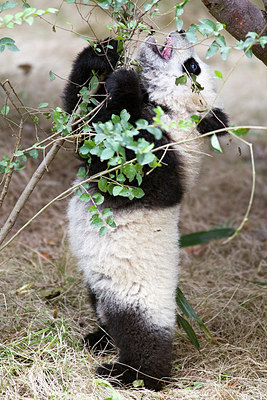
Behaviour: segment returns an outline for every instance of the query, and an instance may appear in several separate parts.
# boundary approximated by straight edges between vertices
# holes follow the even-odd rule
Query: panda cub
[[[90,224],[89,203],[83,203],[77,195],[71,199],[68,210],[70,244],[84,275],[91,301],[99,321],[99,330],[87,335],[85,341],[94,352],[109,346],[109,337],[119,349],[119,360],[112,364],[103,364],[97,368],[97,375],[108,378],[115,378],[123,384],[131,384],[135,380],[143,380],[147,388],[159,390],[170,376],[172,365],[172,347],[175,325],[175,295],[178,282],[179,248],[179,236],[178,227],[180,204],[184,194],[193,182],[198,170],[202,140],[190,140],[204,133],[227,126],[227,118],[217,97],[215,84],[208,67],[197,55],[181,30],[169,33],[164,46],[159,46],[151,35],[141,45],[138,52],[138,60],[141,66],[141,72],[115,67],[119,57],[117,50],[117,42],[111,39],[101,45],[101,52],[97,52],[91,47],[85,48],[76,58],[63,96],[65,111],[72,113],[79,99],[78,94],[81,88],[88,85],[93,70],[100,76],[106,75],[105,84],[100,86],[95,96],[103,104],[91,122],[108,121],[113,114],[118,115],[125,108],[131,116],[130,123],[142,118],[153,123],[154,108],[160,106],[164,112],[163,119],[166,123],[188,121],[193,114],[198,115],[200,120],[195,130],[179,129],[178,125],[167,132],[163,132],[162,138],[158,140],[146,130],[140,131],[140,136],[153,143],[157,147],[170,144],[169,151],[158,151],[157,155],[162,165],[151,172],[149,167],[144,168],[142,187],[146,195],[142,198],[130,200],[124,197],[114,197],[104,192],[105,201],[102,208],[111,207],[117,227],[109,230],[101,239],[97,230]],[[106,165],[94,156],[88,173],[92,175],[104,170]],[[197,81],[204,89],[198,92],[191,89],[190,73],[197,76]],[[185,73],[189,76],[185,85],[176,84],[176,78]],[[96,182],[92,182],[88,190],[91,195],[99,191]],[[135,156],[128,152],[128,160]],[[185,141],[179,144],[171,144],[179,141]],[[107,93],[107,101],[102,101]]]

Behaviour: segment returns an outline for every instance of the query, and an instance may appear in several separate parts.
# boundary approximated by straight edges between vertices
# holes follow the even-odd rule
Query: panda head
[[[161,46],[157,44],[154,36],[149,36],[140,47],[137,58],[142,68],[141,79],[151,102],[167,107],[173,112],[177,112],[181,116],[196,114],[200,115],[205,112],[210,108],[221,108],[220,100],[217,98],[216,85],[209,68],[197,55],[192,44],[188,42],[183,31],[176,31],[170,33],[167,37],[165,44]],[[198,82],[204,90],[198,91],[192,90],[192,78],[190,74],[194,74]],[[184,74],[188,75],[186,84],[176,84],[176,79]]]

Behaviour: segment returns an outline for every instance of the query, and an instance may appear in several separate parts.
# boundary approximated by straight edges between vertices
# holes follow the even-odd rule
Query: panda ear
[[[200,134],[204,134],[209,132],[227,127],[228,127],[229,121],[228,117],[223,110],[222,110],[218,108],[214,108],[198,123],[197,128]],[[224,134],[227,132],[225,131],[218,133],[220,134]]]

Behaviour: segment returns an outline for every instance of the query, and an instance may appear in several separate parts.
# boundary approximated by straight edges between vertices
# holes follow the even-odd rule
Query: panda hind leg
[[[83,338],[83,343],[92,353],[104,355],[104,354],[109,353],[114,349],[114,345],[109,334],[108,333],[107,328],[100,320],[100,325],[96,331],[89,333]],[[87,289],[90,303],[96,314],[97,314],[98,301],[95,292],[87,282]]]
[[[152,390],[159,391],[169,380],[172,363],[172,346],[173,336],[172,329],[158,327],[157,325],[148,323],[142,313],[135,310],[118,311],[120,307],[113,307],[112,312],[107,313],[109,321],[108,328],[110,333],[116,345],[119,349],[119,361],[112,364],[103,364],[97,368],[97,375],[105,378],[111,380],[113,385],[124,385],[131,386],[135,380],[143,380],[145,387]]]

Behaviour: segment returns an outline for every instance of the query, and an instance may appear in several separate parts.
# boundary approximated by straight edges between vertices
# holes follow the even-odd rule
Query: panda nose
[[[185,37],[185,32],[182,28],[182,30],[178,30],[180,31],[176,30],[171,32],[170,35],[175,34],[179,34],[181,36]]]

